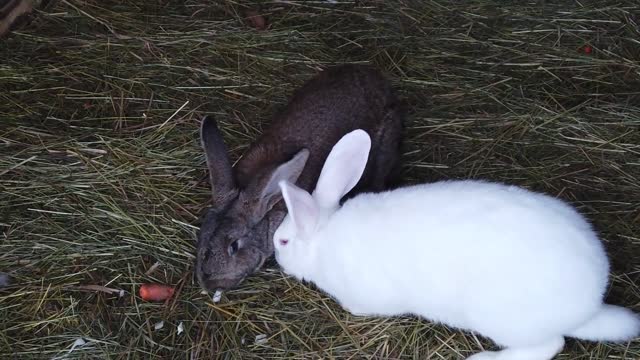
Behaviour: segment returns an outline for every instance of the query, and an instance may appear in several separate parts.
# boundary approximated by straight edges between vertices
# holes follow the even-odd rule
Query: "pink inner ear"
[[[285,239],[280,239],[279,241],[282,246],[287,245],[287,244],[289,240]]]

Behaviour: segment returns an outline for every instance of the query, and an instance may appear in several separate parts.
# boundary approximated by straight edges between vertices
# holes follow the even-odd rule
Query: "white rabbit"
[[[413,314],[457,328],[478,332],[503,347],[503,351],[478,353],[467,359],[534,360],[551,359],[563,349],[565,336],[594,341],[626,341],[640,334],[640,318],[628,309],[603,303],[603,295],[607,286],[609,263],[601,242],[587,221],[574,209],[560,200],[512,186],[478,181],[451,181],[411,186],[376,194],[368,193],[359,195],[340,206],[339,201],[358,181],[365,167],[371,143],[366,131],[356,130],[344,136],[333,148],[325,163],[313,195],[285,181],[279,183],[289,213],[274,235],[276,259],[286,273],[313,283],[336,299],[346,310],[359,315],[392,315]]]

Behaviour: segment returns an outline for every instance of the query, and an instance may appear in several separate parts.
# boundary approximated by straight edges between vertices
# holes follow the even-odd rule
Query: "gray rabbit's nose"
[[[211,275],[212,273],[208,271],[204,270],[202,270],[201,273],[202,273],[202,277],[206,279],[207,278],[211,277]]]
[[[209,291],[214,291],[218,289],[219,288],[218,283],[216,279],[212,277],[212,272],[201,269],[199,272],[197,279],[202,289]]]

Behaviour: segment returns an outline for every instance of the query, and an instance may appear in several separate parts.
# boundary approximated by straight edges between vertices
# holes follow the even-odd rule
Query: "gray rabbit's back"
[[[270,126],[262,136],[250,146],[235,167],[236,178],[240,186],[249,182],[256,171],[264,166],[280,164],[289,159],[302,148],[310,149],[310,155],[304,170],[298,180],[297,185],[308,191],[313,190],[325,160],[334,144],[346,133],[359,128],[368,132],[372,139],[373,155],[369,158],[375,162],[376,156],[385,153],[390,154],[385,161],[397,161],[403,124],[401,110],[396,96],[391,86],[381,73],[372,67],[361,65],[342,65],[326,69],[295,92],[286,108],[272,119]],[[369,183],[381,183],[375,179],[372,171],[366,171],[358,187],[365,188]],[[389,148],[380,148],[382,136],[395,139]],[[384,184],[376,184],[376,190],[381,190]],[[370,164],[368,169],[377,165]]]

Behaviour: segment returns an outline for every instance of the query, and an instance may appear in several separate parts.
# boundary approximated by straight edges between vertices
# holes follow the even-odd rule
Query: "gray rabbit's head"
[[[286,214],[284,210],[272,209],[281,199],[281,194],[277,183],[283,179],[295,183],[305,166],[309,153],[306,149],[301,150],[285,163],[264,167],[257,172],[250,182],[241,188],[236,182],[227,150],[215,120],[206,116],[202,121],[201,132],[201,141],[205,152],[213,195],[213,204],[206,214],[198,238],[195,275],[203,288],[211,291],[230,288],[236,286],[248,275],[256,271],[273,252],[271,236]]]

